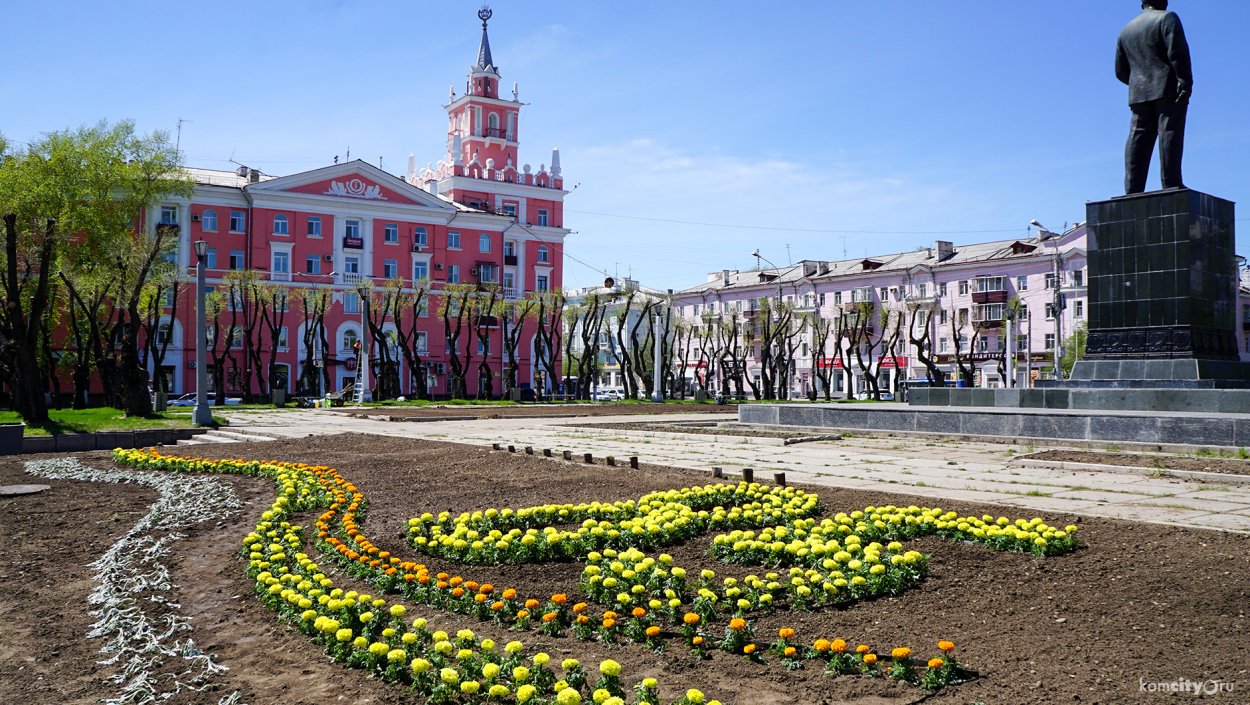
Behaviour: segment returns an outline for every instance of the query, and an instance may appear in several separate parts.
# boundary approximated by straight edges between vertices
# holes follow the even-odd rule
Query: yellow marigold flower
[[[876,663],[878,659],[877,655],[872,653],[867,653],[863,655],[863,662],[867,665],[872,665]]]
[[[940,640],[937,645],[940,650],[946,653],[952,653],[955,649],[955,644],[948,640]]]
[[[685,624],[693,626],[699,624],[702,618],[697,614],[692,612],[684,614],[683,620]]]
[[[460,684],[461,693],[470,695],[475,694],[480,690],[480,684],[476,681],[465,681]]]
[[[910,648],[906,647],[897,647],[891,650],[891,657],[897,660],[909,658],[911,654]]]
[[[836,653],[843,653],[847,647],[847,642],[841,638],[835,640],[830,644],[830,648]],[[867,648],[865,645],[864,649],[866,652]]]
[[[661,632],[660,627],[652,625],[654,626],[650,626],[645,630],[646,636],[650,637],[654,637],[658,636]]]
[[[741,631],[745,629],[746,625],[746,621],[742,618],[732,618],[730,622],[729,626],[731,630],[737,631]]]
[[[700,691],[696,689],[689,689],[686,694],[686,700],[695,705],[701,705],[704,701],[704,694]]]
[[[927,663],[929,669],[936,670],[942,668],[945,664],[944,660],[940,658],[931,658]]]
[[[701,646],[704,642],[704,638],[701,636],[696,636],[692,638],[692,644],[696,646]]]
[[[783,657],[793,657],[796,653],[796,648],[791,646],[787,646],[783,651]]]
[[[779,629],[779,637],[783,639],[789,639],[795,637],[795,629],[787,627],[782,627],[784,628]]]
[[[459,674],[454,668],[444,668],[440,670],[440,680],[444,683],[451,685],[457,684],[459,681]]]
[[[814,641],[813,645],[813,649],[819,653],[825,653],[829,651],[831,647],[831,642],[822,638]]]
[[[756,644],[752,643],[743,646],[743,654],[750,655],[755,653],[757,649]]]
[[[870,646],[863,644],[859,644],[856,648],[856,653],[861,654],[867,654],[870,650]]]
[[[505,698],[510,692],[506,685],[496,684],[491,686],[488,692],[489,697],[497,700]]]
[[[611,659],[602,661],[599,667],[601,674],[612,677],[616,677],[620,675],[622,668],[619,663]]]

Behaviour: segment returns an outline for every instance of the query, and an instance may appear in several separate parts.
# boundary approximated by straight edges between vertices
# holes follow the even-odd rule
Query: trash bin
[[[280,407],[285,405],[287,400],[287,390],[284,388],[275,388],[271,390],[271,400],[274,405]]]

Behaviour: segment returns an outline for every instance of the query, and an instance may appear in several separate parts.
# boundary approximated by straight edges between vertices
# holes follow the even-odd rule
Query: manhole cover
[[[0,496],[12,496],[34,494],[50,489],[50,485],[38,484],[23,484],[21,485],[14,485],[0,486]]]

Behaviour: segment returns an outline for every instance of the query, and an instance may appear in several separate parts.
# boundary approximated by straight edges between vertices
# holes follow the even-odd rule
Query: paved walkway
[[[646,433],[576,427],[588,423],[735,420],[732,415],[710,417],[706,414],[616,417],[479,419],[468,421],[398,422],[359,418],[323,410],[224,411],[230,422],[229,431],[243,441],[249,437],[286,438],[352,432],[487,445],[497,442],[573,451],[578,458],[583,452],[621,457],[636,455],[644,462],[707,470],[720,465],[731,478],[744,467],[754,468],[757,481],[770,481],[773,472],[784,471],[792,482],[910,494],[942,499],[1015,506],[1042,513],[1095,516],[1250,533],[1250,485],[1207,483],[1144,475],[1011,467],[1008,462],[1016,455],[1044,448],[1031,446],[918,439],[857,437],[779,447],[761,439],[687,434]]]

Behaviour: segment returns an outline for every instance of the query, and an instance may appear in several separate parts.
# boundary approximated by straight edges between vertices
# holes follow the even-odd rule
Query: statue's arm
[[[1162,32],[1169,61],[1178,78],[1178,99],[1188,99],[1193,89],[1193,79],[1190,52],[1183,28],[1178,16],[1174,13],[1167,13],[1163,21]]]
[[[1129,85],[1130,75],[1130,68],[1129,64],[1122,40],[1117,41],[1115,64],[1115,73],[1118,80],[1126,85]]]

